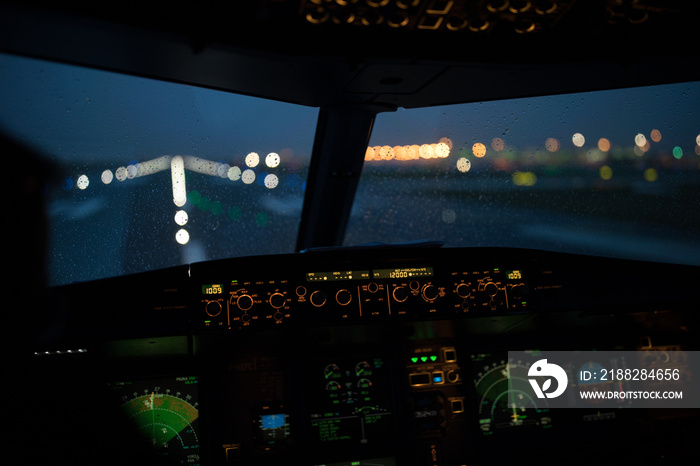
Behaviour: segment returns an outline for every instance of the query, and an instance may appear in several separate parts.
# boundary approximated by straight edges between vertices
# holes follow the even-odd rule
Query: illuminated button
[[[232,463],[233,462],[237,462],[240,458],[240,448],[237,446],[233,446],[231,447],[226,447],[225,450],[225,454],[226,462]]]
[[[415,374],[409,374],[409,381],[411,386],[417,386],[430,385],[431,381],[431,374],[427,373],[419,373]]]
[[[445,380],[444,372],[440,371],[436,371],[432,373],[432,383],[435,384],[443,384]]]
[[[464,411],[464,403],[463,399],[453,399],[451,400],[450,401],[451,409],[452,413],[456,414],[463,413]]]
[[[456,362],[457,360],[456,350],[453,348],[444,348],[443,351],[443,357],[445,362]]]

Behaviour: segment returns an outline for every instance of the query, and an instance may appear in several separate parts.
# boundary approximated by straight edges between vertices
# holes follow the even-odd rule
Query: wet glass
[[[212,259],[294,251],[318,109],[50,62],[0,54],[0,129],[36,149],[61,169],[58,182],[48,190],[50,284],[54,285],[109,277]]]
[[[345,240],[347,245],[381,242],[442,241],[446,246],[519,247],[678,263],[700,263],[700,117],[700,82],[414,109],[378,114]]]

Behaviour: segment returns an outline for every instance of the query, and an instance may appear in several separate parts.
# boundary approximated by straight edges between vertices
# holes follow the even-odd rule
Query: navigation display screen
[[[148,439],[158,453],[182,465],[195,466],[200,464],[200,459],[198,384],[197,376],[188,375],[182,376],[118,381],[110,384],[110,387],[120,399],[122,411],[133,424],[137,432]]]

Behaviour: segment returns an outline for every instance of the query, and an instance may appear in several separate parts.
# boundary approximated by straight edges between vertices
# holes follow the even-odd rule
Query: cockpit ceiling
[[[476,0],[253,0],[198,2],[146,2],[22,1],[0,1],[0,50],[30,55],[314,106],[365,103],[412,107],[696,80],[700,78],[698,52],[693,35],[700,16],[700,6],[695,1],[625,0]]]

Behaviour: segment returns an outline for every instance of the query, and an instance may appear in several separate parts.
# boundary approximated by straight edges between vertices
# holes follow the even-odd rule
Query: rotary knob
[[[471,292],[471,290],[470,286],[465,283],[462,283],[457,286],[455,292],[456,290],[457,295],[462,298],[466,298],[470,296]]]
[[[395,287],[392,293],[394,298],[397,302],[403,302],[407,300],[410,294],[409,290],[404,286],[397,286],[399,287]]]
[[[424,286],[422,292],[423,298],[427,301],[431,301],[435,300],[438,296],[439,292],[438,288],[433,285],[429,284]]]
[[[498,292],[498,288],[496,284],[492,282],[489,282],[484,285],[484,291],[488,296],[492,297],[496,296]]]
[[[252,308],[253,304],[253,300],[252,297],[246,294],[243,294],[237,298],[236,303],[239,309],[243,311],[246,311]]]
[[[524,284],[515,284],[517,285],[513,285],[511,289],[513,297],[516,299],[521,299],[527,295],[528,293],[528,287]]]
[[[311,304],[315,306],[315,307],[319,307],[323,306],[326,302],[326,294],[322,291],[317,290],[312,293],[310,297]]]
[[[217,301],[209,301],[206,303],[205,310],[206,312],[209,316],[214,317],[218,316],[221,312],[222,311],[222,307],[221,302]]]
[[[281,293],[277,292],[270,295],[269,302],[272,307],[276,309],[280,309],[284,306],[286,302],[286,297]]]
[[[352,298],[352,294],[347,290],[345,289],[340,289],[336,294],[336,300],[339,304],[343,306],[347,305],[351,302]]]

